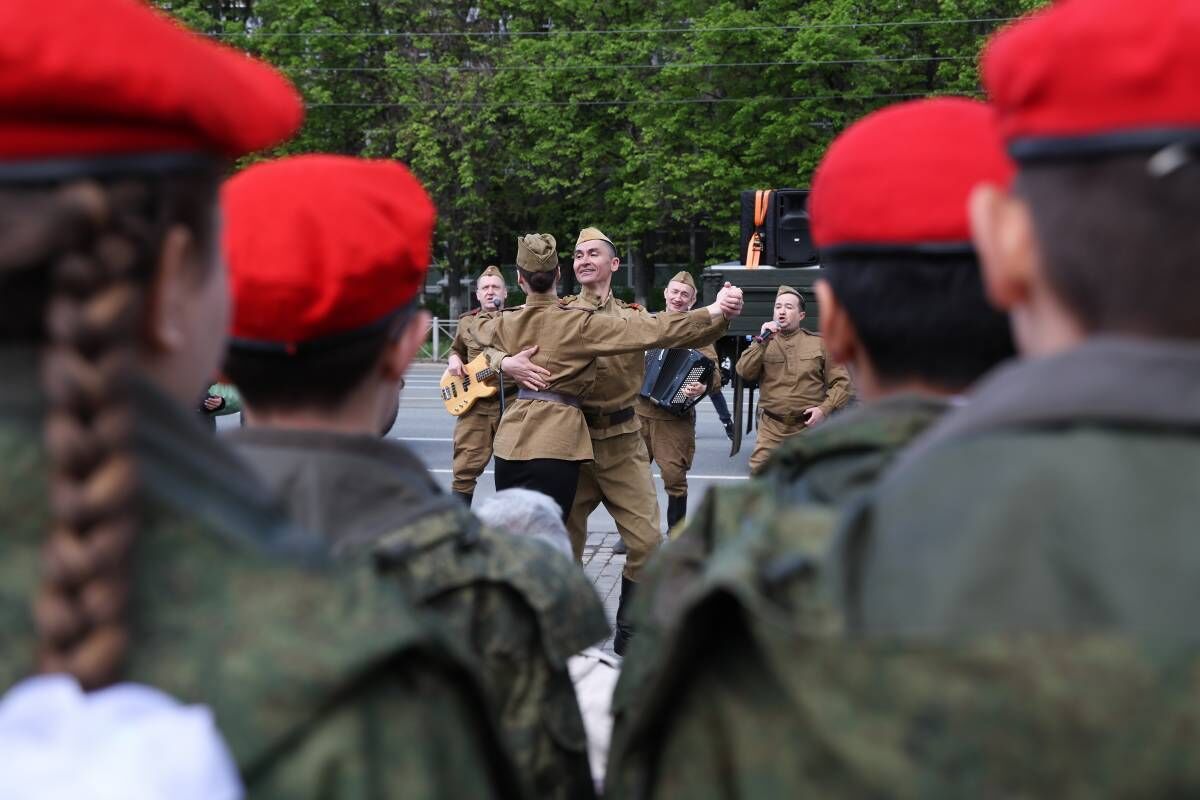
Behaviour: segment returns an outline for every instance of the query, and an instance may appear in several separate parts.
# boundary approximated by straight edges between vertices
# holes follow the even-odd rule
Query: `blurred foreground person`
[[[301,525],[327,535],[334,551],[344,556],[367,555],[473,654],[507,743],[532,796],[540,798],[587,798],[592,792],[584,730],[566,664],[566,657],[608,636],[602,607],[582,571],[534,542],[485,530],[460,501],[442,492],[419,459],[401,443],[381,438],[395,420],[401,378],[425,339],[429,317],[415,305],[428,268],[435,215],[433,204],[417,179],[399,162],[310,155],[257,164],[228,181],[222,194],[228,256],[236,310],[226,372],[241,391],[249,425],[229,438]]]
[[[619,673],[619,659],[594,646],[571,656],[568,663],[587,733],[590,765],[598,794],[602,792],[612,727],[611,698]],[[572,545],[557,505],[547,495],[531,490],[515,488],[499,491],[481,504],[476,513],[485,524],[514,535],[530,537],[560,553],[566,559],[573,559]]]
[[[471,675],[415,617],[395,589],[374,576],[332,566],[323,540],[296,531],[262,498],[267,494],[240,461],[196,423],[193,403],[219,365],[228,308],[224,266],[217,245],[217,181],[233,158],[279,142],[299,128],[301,99],[286,81],[262,64],[185,31],[156,12],[132,0],[7,0],[0,7],[0,268],[0,654],[0,688],[39,672],[67,677],[58,695],[83,714],[85,704],[70,700],[75,683],[91,692],[124,680],[153,686],[188,704],[207,705],[253,798],[362,798],[374,795],[516,796],[513,780]],[[25,682],[4,698],[29,712]],[[44,723],[60,713],[64,727],[80,714],[47,705]],[[118,713],[111,735],[126,736],[125,716]]]
[[[673,659],[713,655],[687,684],[665,687],[647,714],[646,740],[667,738],[635,790],[637,796],[918,796],[1190,796],[1200,790],[1196,663],[1200,504],[1194,485],[1200,462],[1200,320],[1191,307],[1200,287],[1200,169],[1194,148],[1200,137],[1200,17],[1189,1],[1155,0],[1134,6],[1117,0],[1068,0],[998,33],[983,56],[984,79],[1018,175],[1010,190],[992,181],[973,190],[969,204],[972,230],[990,300],[1010,313],[1021,360],[979,383],[968,405],[947,415],[898,459],[839,535],[830,562],[800,552],[791,561],[750,567],[760,586],[821,617],[820,595],[830,598],[847,635],[833,636],[801,615],[746,614],[754,599],[733,579],[688,612],[732,633],[719,644],[685,619]],[[732,764],[719,774],[695,775],[696,763]],[[763,758],[762,742],[786,746],[786,758]],[[1127,389],[1131,379],[1155,391],[1133,398]],[[690,711],[664,735],[662,728],[681,706]],[[805,523],[798,514],[779,522],[795,532]],[[732,562],[721,567],[726,578],[748,572]]]
[[[806,584],[812,562],[822,557],[831,540],[835,509],[845,508],[869,490],[898,452],[947,412],[969,385],[1014,351],[1007,318],[987,304],[979,265],[970,237],[966,199],[980,180],[1007,186],[1015,169],[1003,150],[992,109],[977,101],[948,98],[895,105],[858,121],[834,141],[817,169],[809,202],[814,234],[828,278],[816,286],[822,310],[822,347],[849,370],[863,403],[814,430],[781,443],[757,478],[743,486],[713,490],[652,571],[654,579],[638,620],[648,637],[628,655],[618,697],[621,741],[667,655],[663,644],[684,605],[726,592],[732,579],[747,613],[777,616],[791,628],[825,632],[836,624],[821,614]],[[689,625],[719,625],[721,619],[695,615]],[[773,575],[769,584],[757,579],[763,571]],[[640,750],[629,751],[635,765]]]

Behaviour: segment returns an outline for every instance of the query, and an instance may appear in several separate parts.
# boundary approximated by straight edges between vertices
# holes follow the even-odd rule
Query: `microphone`
[[[492,305],[494,306],[494,310],[501,310],[503,303],[502,299],[498,297],[494,297],[492,300]]]

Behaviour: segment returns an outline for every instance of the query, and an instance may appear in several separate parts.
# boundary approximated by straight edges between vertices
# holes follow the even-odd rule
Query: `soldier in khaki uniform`
[[[583,572],[534,542],[484,529],[459,501],[443,494],[422,464],[401,442],[379,438],[395,417],[400,378],[424,339],[428,319],[413,307],[428,264],[434,209],[417,180],[398,163],[327,156],[304,156],[257,164],[229,180],[224,191],[225,239],[236,306],[227,372],[241,389],[250,424],[229,438],[299,523],[325,534],[340,556],[367,556],[474,657],[494,712],[532,797],[587,798],[592,794],[584,728],[567,668],[566,658],[605,638],[609,630],[598,598]],[[275,248],[263,243],[304,240],[311,248]],[[302,270],[315,252],[322,254],[318,269]]]
[[[452,490],[467,506],[471,505],[477,479],[491,459],[493,442],[499,422],[501,406],[499,394],[490,397],[478,399],[468,411],[456,418],[453,447],[453,471]],[[507,295],[507,288],[501,271],[495,266],[488,266],[477,279],[476,296],[481,306],[460,316],[456,335],[452,343],[446,373],[462,378],[464,365],[475,359],[483,351],[478,346],[473,335],[473,330],[481,312],[495,311],[503,308]],[[504,388],[507,395],[515,393],[517,387],[514,382],[507,382]]]
[[[850,378],[844,367],[832,363],[819,336],[801,328],[800,323],[805,315],[803,297],[790,286],[781,286],[777,293],[774,319],[763,324],[760,337],[743,352],[736,366],[737,373],[745,379],[759,381],[758,433],[755,447],[749,459],[751,474],[757,474],[765,465],[772,450],[782,441],[820,423],[850,399]]]
[[[658,463],[668,498],[667,529],[671,529],[686,516],[688,487],[687,476],[694,458],[696,413],[694,408],[681,416],[664,409],[643,397],[637,397],[636,408],[650,460]],[[682,270],[673,277],[664,291],[667,311],[687,311],[695,304],[697,292],[694,280],[688,272]],[[690,398],[720,391],[720,370],[715,368],[709,385],[697,383],[683,389]],[[696,349],[717,364],[717,353],[713,346],[709,344]]]
[[[588,433],[588,423],[580,407],[581,397],[593,393],[599,380],[598,355],[640,354],[647,348],[676,346],[723,328],[725,319],[741,312],[741,290],[726,285],[711,306],[684,314],[664,314],[654,318],[648,314],[606,315],[595,309],[560,303],[555,292],[560,271],[554,238],[547,234],[530,234],[518,240],[518,280],[528,297],[525,306],[481,317],[474,333],[480,346],[488,349],[496,367],[502,369],[506,353],[519,353],[536,345],[536,364],[552,376],[544,390],[521,389],[500,423],[495,442],[497,490],[517,486],[537,489],[555,498],[566,515],[573,505],[581,468],[595,457],[595,443]]]
[[[633,630],[628,616],[638,574],[661,543],[660,513],[650,468],[649,455],[640,432],[641,424],[634,407],[644,378],[644,353],[632,352],[597,360],[597,378],[591,390],[582,400],[595,458],[581,469],[578,488],[568,521],[568,529],[577,558],[582,556],[588,517],[602,502],[613,517],[627,554],[623,575],[614,648],[621,655]],[[573,267],[582,288],[580,296],[563,299],[568,307],[592,310],[601,315],[630,318],[650,318],[649,314],[639,306],[618,300],[611,292],[611,281],[620,264],[614,244],[596,227],[582,229],[575,245]],[[689,347],[712,343],[727,329],[724,321],[677,345]]]

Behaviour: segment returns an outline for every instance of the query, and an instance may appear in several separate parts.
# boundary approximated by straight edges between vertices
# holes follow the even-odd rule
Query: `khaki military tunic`
[[[123,679],[155,686],[183,702],[208,706],[253,799],[351,800],[382,795],[450,798],[523,796],[494,731],[485,696],[452,645],[413,611],[392,582],[379,579],[371,567],[333,564],[325,538],[288,524],[268,498],[270,493],[231,451],[156,388],[137,379],[128,388],[135,407],[135,452],[142,478],[139,533],[131,554],[132,585],[131,644]],[[33,350],[0,346],[0,579],[0,692],[31,673],[37,637],[29,609],[43,561],[42,545],[49,521],[37,358]]]
[[[453,441],[452,491],[470,494],[474,492],[478,476],[483,472],[491,458],[494,438],[499,424],[501,404],[499,394],[490,397],[478,399],[467,412],[456,418]],[[477,309],[460,316],[456,335],[450,349],[467,365],[484,351],[478,345],[473,332],[481,310]],[[516,393],[517,385],[514,381],[506,381],[504,386],[507,399],[511,400]]]
[[[643,382],[645,358],[644,350],[598,358],[595,383],[582,399],[594,454],[594,460],[581,468],[575,499],[567,521],[567,526],[577,558],[581,559],[587,532],[587,519],[602,502],[614,520],[619,534],[627,547],[624,577],[635,581],[641,568],[660,545],[660,511],[651,473],[649,453],[640,432],[641,424],[634,408]],[[563,299],[568,308],[593,311],[597,315],[628,319],[653,319],[651,315],[639,306],[621,301],[610,293],[603,300],[587,291],[577,297]],[[714,341],[727,330],[727,322],[719,317],[677,346],[690,346]],[[612,421],[613,415],[627,415],[627,419]]]
[[[246,428],[228,437],[297,519],[310,529],[325,531],[340,555],[369,554],[387,576],[395,578],[418,607],[435,615],[439,626],[472,653],[509,748],[532,797],[571,800],[593,796],[586,736],[567,666],[567,658],[608,636],[608,627],[599,601],[589,581],[577,567],[539,543],[517,535],[482,528],[467,510],[440,490],[418,458],[399,442],[369,436],[317,431]]]
[[[845,368],[830,362],[821,337],[802,328],[795,331],[775,334],[765,340],[753,343],[743,352],[736,366],[737,373],[745,379],[759,381],[758,433],[755,447],[749,461],[751,473],[756,474],[765,464],[772,450],[783,440],[804,431],[803,413],[805,409],[816,406],[827,416],[847,403],[850,398],[850,380]]]
[[[695,452],[695,435],[696,413],[694,408],[681,416],[664,409],[643,397],[638,396],[636,408],[642,427],[642,433],[651,460],[658,464],[667,495],[677,497],[688,494],[687,473],[691,469]],[[708,345],[696,349],[715,363],[709,393],[720,391],[720,372],[716,365],[718,359],[715,347]]]
[[[548,390],[574,399],[590,393],[596,381],[596,357],[641,351],[652,347],[673,346],[691,339],[713,326],[709,314],[704,308],[684,314],[665,314],[657,316],[613,317],[561,306],[555,297],[533,297],[522,307],[480,315],[474,332],[479,346],[499,353],[515,353],[538,344],[539,349],[532,361],[550,371],[553,378]],[[569,403],[517,398],[501,419],[494,444],[494,455],[509,460],[554,459],[587,462],[595,456],[583,411]]]

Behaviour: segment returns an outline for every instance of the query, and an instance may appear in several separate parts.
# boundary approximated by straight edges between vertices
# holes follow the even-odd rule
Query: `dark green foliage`
[[[270,60],[296,81],[309,105],[308,123],[286,152],[327,151],[397,158],[410,165],[434,195],[440,216],[435,258],[450,271],[450,286],[485,263],[512,263],[518,233],[550,230],[567,253],[579,228],[598,224],[620,246],[623,260],[698,265],[737,258],[739,190],[805,186],[829,141],[850,122],[876,108],[908,97],[978,91],[976,57],[984,38],[1004,20],[1041,3],[1037,0],[894,0],[868,4],[855,0],[760,1],[666,0],[657,3],[518,0],[455,3],[439,0],[159,0],[187,23]]]

